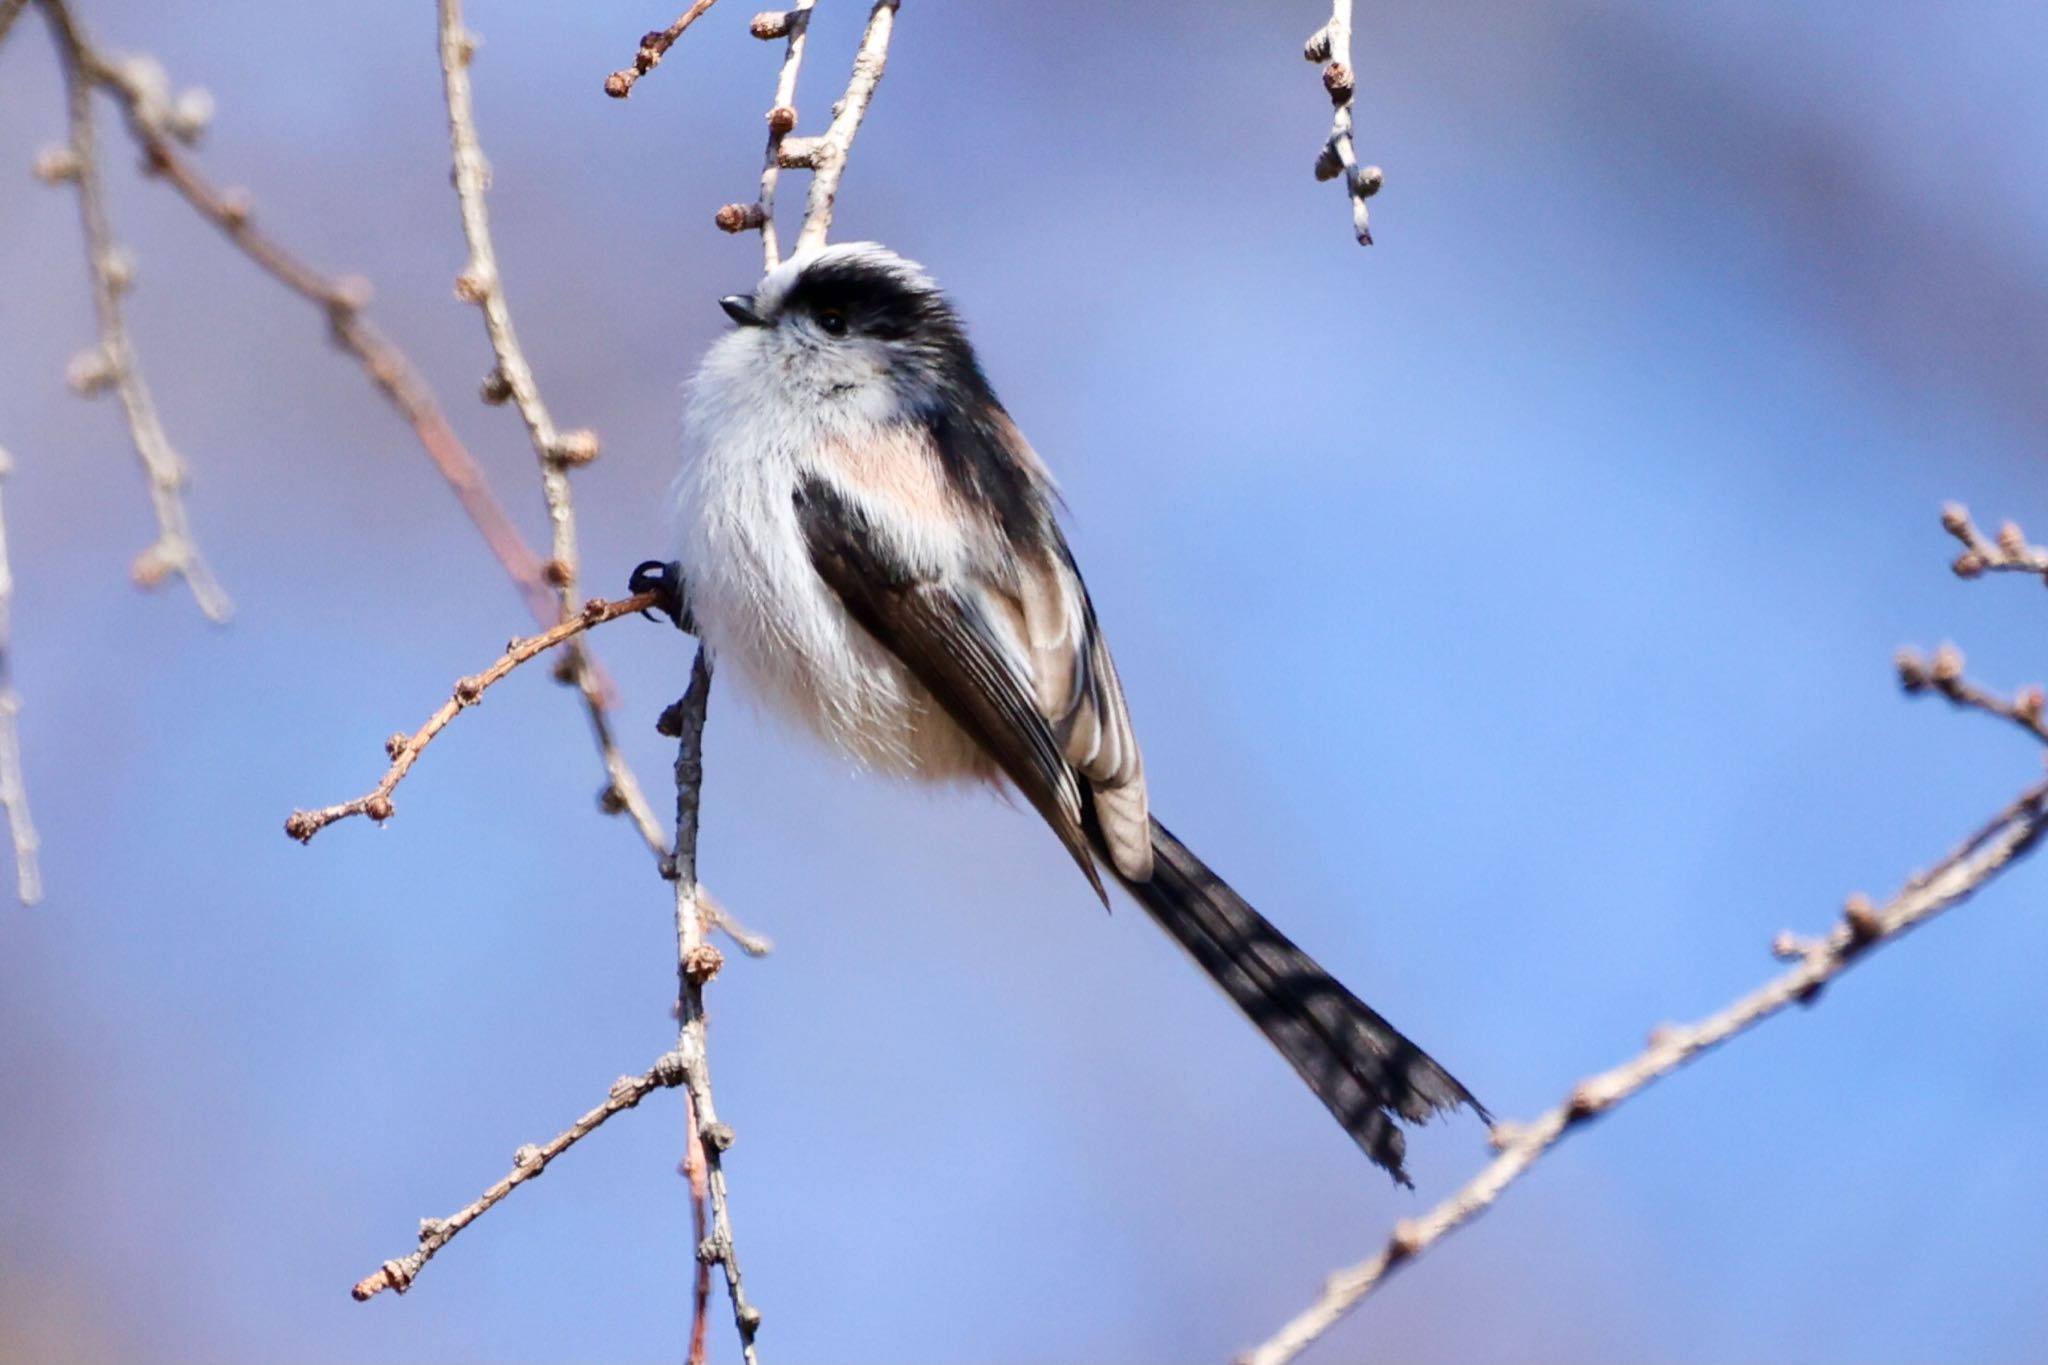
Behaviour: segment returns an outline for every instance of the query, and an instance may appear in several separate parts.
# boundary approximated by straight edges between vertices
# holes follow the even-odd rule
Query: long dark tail
[[[1488,1113],[1462,1084],[1326,972],[1155,820],[1150,823],[1156,865],[1149,881],[1124,883],[1155,920],[1172,935],[1285,1057],[1369,1157],[1404,1185],[1412,1184],[1403,1168],[1405,1137],[1394,1118],[1416,1123],[1465,1105],[1487,1120]]]

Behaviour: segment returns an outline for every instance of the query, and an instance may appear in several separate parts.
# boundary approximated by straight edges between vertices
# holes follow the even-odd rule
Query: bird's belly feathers
[[[679,487],[682,539],[680,558],[688,599],[702,638],[722,666],[739,671],[752,694],[781,716],[795,720],[858,761],[878,771],[933,780],[991,778],[994,766],[901,663],[858,626],[813,567],[792,502],[799,475],[798,461],[712,440],[698,450]]]

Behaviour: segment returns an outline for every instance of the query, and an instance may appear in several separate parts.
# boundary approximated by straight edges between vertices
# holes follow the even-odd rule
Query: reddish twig
[[[510,642],[504,654],[482,672],[458,680],[449,699],[413,735],[393,735],[385,745],[392,762],[385,775],[371,791],[353,800],[311,811],[295,810],[285,823],[286,833],[301,842],[309,842],[321,829],[341,819],[363,814],[380,823],[394,814],[391,794],[417,761],[427,746],[460,712],[479,703],[485,691],[523,663],[601,624],[658,605],[656,593],[646,592],[613,602],[592,598],[576,616],[540,634]]]
[[[649,32],[642,38],[632,66],[611,73],[604,82],[604,90],[610,97],[622,99],[628,97],[637,81],[659,64],[670,48],[691,25],[714,5],[717,0],[696,0],[666,30]]]

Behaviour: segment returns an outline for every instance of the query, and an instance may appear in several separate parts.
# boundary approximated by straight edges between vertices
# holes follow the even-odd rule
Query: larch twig
[[[696,0],[665,30],[649,32],[641,40],[632,66],[611,73],[604,83],[605,92],[612,97],[622,99],[628,97],[637,81],[658,65],[683,32],[714,5],[717,0]]]
[[[13,683],[11,618],[14,586],[7,544],[4,514],[0,514],[0,808],[4,808],[10,831],[17,872],[18,899],[26,906],[40,902],[43,892],[39,861],[40,843],[29,808],[24,776],[18,719],[22,701]],[[12,473],[12,456],[0,449],[0,484]],[[0,8],[0,39],[12,16]]]
[[[1356,71],[1351,58],[1354,0],[1333,0],[1331,19],[1308,39],[1303,50],[1308,61],[1322,65],[1322,82],[1334,108],[1331,130],[1314,164],[1318,181],[1342,177],[1351,205],[1354,234],[1362,246],[1374,243],[1369,226],[1368,200],[1381,189],[1384,177],[1380,167],[1359,165],[1354,147],[1354,110]]]

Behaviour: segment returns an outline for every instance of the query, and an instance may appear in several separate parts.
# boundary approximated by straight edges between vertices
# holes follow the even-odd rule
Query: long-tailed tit
[[[764,700],[872,769],[933,781],[1009,782],[1042,815],[1106,905],[1101,869],[1123,884],[1280,1051],[1371,1159],[1407,1184],[1399,1119],[1416,1122],[1463,1105],[1486,1114],[1467,1089],[1301,951],[1152,817],[1141,755],[1111,655],[1084,584],[1055,519],[1053,479],[992,392],[954,310],[921,267],[872,243],[802,253],[769,272],[754,293],[720,300],[736,327],[712,347],[694,380],[681,497],[680,585],[701,640]]]

